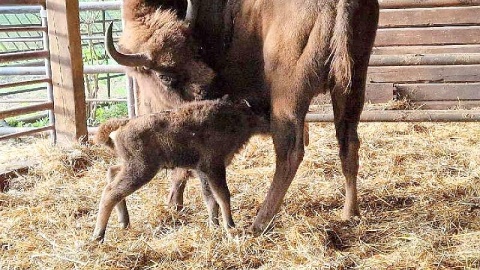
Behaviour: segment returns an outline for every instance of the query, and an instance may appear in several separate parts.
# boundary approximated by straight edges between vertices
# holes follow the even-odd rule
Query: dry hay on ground
[[[29,175],[12,180],[9,191],[0,194],[0,269],[174,269],[286,269],[348,269],[480,269],[480,124],[370,124],[359,125],[362,142],[359,187],[362,218],[351,222],[341,222],[339,216],[343,202],[342,189],[344,180],[339,170],[339,162],[332,124],[311,124],[311,143],[306,150],[306,155],[276,220],[274,230],[258,237],[253,237],[246,233],[265,195],[274,171],[271,139],[255,138],[236,158],[228,173],[229,185],[233,195],[233,214],[238,228],[230,238],[219,228],[211,228],[206,224],[207,216],[197,180],[191,180],[186,190],[186,209],[179,214],[169,209],[163,204],[169,184],[166,171],[160,172],[156,179],[127,199],[131,213],[132,227],[127,230],[121,229],[116,221],[116,213],[112,214],[104,244],[92,243],[89,239],[92,232],[106,168],[115,162],[105,149],[96,147],[78,147],[68,151],[52,148],[46,142],[37,142],[28,149],[43,160],[42,165],[30,171]]]

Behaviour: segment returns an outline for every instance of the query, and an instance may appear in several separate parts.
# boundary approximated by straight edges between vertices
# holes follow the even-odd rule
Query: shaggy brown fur
[[[171,11],[165,11],[155,10],[148,6],[138,4],[126,2],[124,7],[125,29],[120,40],[121,50],[127,53],[148,52],[147,57],[152,60],[151,68],[140,67],[127,69],[127,73],[138,80],[139,114],[141,115],[174,108],[185,102],[204,99],[215,76],[213,70],[203,63],[195,58],[198,46],[192,38],[187,23],[177,19],[177,15]]]
[[[262,232],[277,212],[303,158],[304,152],[303,134],[305,117],[311,100],[317,94],[330,92],[334,109],[336,133],[339,145],[342,169],[346,179],[346,198],[342,218],[347,219],[360,214],[357,202],[356,180],[358,171],[358,150],[360,145],[357,132],[359,117],[363,108],[367,67],[376,32],[379,8],[376,0],[201,0],[194,32],[187,31],[177,7],[166,0],[124,0],[124,18],[127,22],[121,44],[130,51],[147,55],[158,65],[136,77],[142,89],[141,102],[150,104],[152,108],[169,100],[172,107],[186,100],[191,100],[191,92],[193,88],[185,87],[167,89],[159,82],[157,70],[167,63],[177,77],[185,79],[186,86],[199,80],[189,75],[197,75],[206,93],[203,97],[230,95],[233,100],[255,97],[271,107],[271,125],[276,154],[276,170],[272,184],[253,224],[253,231]],[[181,199],[181,194],[173,197]],[[196,57],[197,51],[201,58]]]
[[[230,196],[225,177],[225,169],[234,155],[248,140],[254,134],[264,134],[269,132],[270,127],[267,114],[251,107],[248,102],[232,103],[223,99],[209,101],[201,101],[182,106],[173,111],[142,116],[131,120],[110,120],[101,126],[96,136],[96,142],[106,145],[114,149],[123,164],[111,167],[107,176],[108,183],[102,194],[96,226],[93,237],[97,240],[103,240],[108,219],[114,206],[116,206],[120,222],[126,227],[129,223],[129,217],[124,198],[150,181],[160,168],[182,168],[195,169],[202,182],[204,196],[211,221],[218,225],[218,207],[220,206],[225,227],[229,228],[234,226],[230,208]]]

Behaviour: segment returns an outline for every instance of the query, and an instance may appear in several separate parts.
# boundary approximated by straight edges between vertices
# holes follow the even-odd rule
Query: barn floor
[[[120,229],[114,212],[108,226],[105,243],[99,244],[90,241],[106,168],[115,162],[105,149],[96,147],[80,147],[66,151],[50,147],[47,141],[38,140],[33,144],[20,145],[13,149],[2,145],[2,157],[27,152],[33,157],[37,157],[43,162],[24,176],[11,180],[9,190],[0,194],[0,269],[203,269],[287,269],[476,269],[480,268],[480,124],[473,123],[459,124],[393,124],[367,123],[359,125],[362,142],[359,187],[362,218],[349,222],[341,222],[339,218],[343,202],[342,191],[343,182],[332,124],[311,124],[311,143],[306,149],[306,156],[292,185],[275,223],[274,230],[258,237],[248,235],[248,229],[265,194],[273,175],[274,154],[270,138],[257,137],[238,155],[228,171],[229,184],[233,197],[233,212],[237,227],[229,238],[222,229],[209,227],[198,181],[192,179],[186,189],[186,209],[179,214],[166,208],[164,201],[168,187],[167,172],[162,171],[153,182],[127,199],[133,225],[129,230]]]

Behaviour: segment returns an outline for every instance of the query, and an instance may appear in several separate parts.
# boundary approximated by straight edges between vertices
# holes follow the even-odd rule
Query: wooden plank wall
[[[480,107],[480,50],[480,0],[474,0],[468,1],[456,0],[380,0],[381,9],[379,26],[370,64],[368,78],[367,98],[372,102],[385,102],[392,98],[405,98],[426,109],[448,109],[454,107]]]
[[[386,103],[394,99],[407,100],[416,107],[427,109],[440,109],[480,107],[480,0],[379,0],[381,8],[380,12],[379,27],[370,63],[366,93],[366,100],[371,103]],[[320,96],[312,104],[317,105],[331,102],[328,96]]]

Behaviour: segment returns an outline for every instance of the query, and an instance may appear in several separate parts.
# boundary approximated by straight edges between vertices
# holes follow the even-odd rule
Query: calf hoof
[[[180,191],[179,188],[172,188],[166,200],[167,205],[172,209],[173,209],[177,211],[181,211],[184,207],[183,200],[183,191]]]
[[[230,220],[226,225],[226,229],[229,230],[227,229],[231,229],[235,228],[235,224],[233,220]]]
[[[219,225],[219,221],[218,217],[216,218],[209,218],[208,220],[208,224],[213,227],[218,227]]]
[[[130,223],[128,222],[124,222],[120,221],[121,227],[124,229],[126,229],[130,227]]]
[[[167,202],[168,207],[178,212],[179,212],[184,208],[183,201],[173,200],[175,199],[169,198],[168,197]]]

